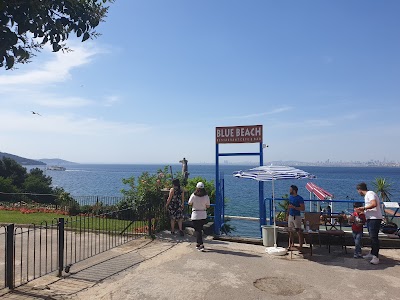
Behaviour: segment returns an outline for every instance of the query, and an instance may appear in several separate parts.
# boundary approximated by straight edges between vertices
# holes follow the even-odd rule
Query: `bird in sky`
[[[42,115],[36,112],[32,111],[31,110],[32,114],[36,114],[37,115],[42,116]]]

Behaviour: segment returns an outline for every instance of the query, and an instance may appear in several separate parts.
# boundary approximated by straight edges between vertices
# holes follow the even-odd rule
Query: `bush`
[[[81,212],[80,206],[78,202],[68,193],[63,190],[61,187],[54,191],[57,193],[57,197],[55,201],[56,205],[60,207],[62,209],[68,212],[68,214],[72,216],[77,215]]]
[[[168,224],[164,208],[164,198],[163,189],[169,189],[172,185],[172,176],[168,172],[168,166],[165,166],[163,170],[158,170],[156,174],[151,174],[148,172],[144,172],[138,177],[137,182],[133,176],[127,179],[123,179],[123,183],[129,186],[130,188],[126,190],[124,188],[121,192],[126,198],[117,204],[118,209],[132,209],[132,214],[136,220],[146,220],[149,218],[157,218],[156,227],[159,230],[165,229],[165,224]]]

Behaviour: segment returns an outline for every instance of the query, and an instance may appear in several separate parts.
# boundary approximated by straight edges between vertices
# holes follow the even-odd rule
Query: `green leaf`
[[[48,41],[48,36],[45,36],[41,44],[43,44],[43,45],[47,43]]]
[[[84,41],[90,38],[97,37],[96,33],[91,33],[106,17],[108,6],[106,3],[113,3],[115,0],[75,0],[71,1],[59,0],[48,0],[22,1],[0,0],[0,46],[2,53],[0,55],[0,68],[4,67],[6,69],[14,66],[19,63],[28,62],[27,59],[33,56],[32,50],[40,50],[44,44],[52,44],[54,53],[65,48],[60,43],[68,39],[68,33],[73,32]],[[21,51],[16,50],[17,45],[22,47]],[[33,38],[39,38],[39,43]]]
[[[13,56],[8,56],[7,55],[6,60],[7,69],[11,69],[13,67],[14,63],[14,61],[15,61]]]
[[[58,52],[61,48],[61,46],[59,44],[55,43],[52,44],[53,48],[53,52]]]
[[[90,36],[88,32],[85,32],[82,39],[82,42],[86,41],[89,37],[90,39]]]

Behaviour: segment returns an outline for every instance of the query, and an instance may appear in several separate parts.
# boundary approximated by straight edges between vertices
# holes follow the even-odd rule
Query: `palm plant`
[[[375,188],[375,192],[379,195],[382,202],[390,202],[390,197],[392,196],[391,192],[392,188],[391,187],[392,183],[389,183],[385,178],[381,178],[379,177],[374,180],[376,181],[372,183]],[[381,207],[385,217],[386,220],[387,218],[387,214],[384,208],[384,207],[383,203],[381,203]]]
[[[392,196],[391,192],[392,190],[391,185],[392,187],[392,183],[390,183],[384,178],[380,178],[380,177],[375,179],[375,182],[373,182],[373,186],[375,187],[375,192],[379,195],[383,202],[389,202],[391,201],[390,198]]]
[[[276,217],[276,221],[285,221],[287,216],[288,207],[289,203],[289,198],[288,194],[286,194],[281,197],[285,200],[283,200],[278,203],[280,210],[277,214]]]

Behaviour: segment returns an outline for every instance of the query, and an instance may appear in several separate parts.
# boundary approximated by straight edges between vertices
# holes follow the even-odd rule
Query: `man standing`
[[[370,253],[364,256],[364,258],[371,259],[370,263],[375,265],[380,263],[378,258],[380,245],[379,244],[378,234],[380,229],[382,218],[382,214],[380,200],[377,194],[372,191],[368,191],[366,183],[362,182],[356,186],[357,192],[362,196],[364,196],[364,206],[355,209],[359,212],[364,212],[367,220],[367,226],[371,243],[371,249]]]
[[[288,218],[289,236],[289,248],[293,247],[294,245],[293,233],[291,229],[294,228],[298,234],[299,240],[299,250],[302,251],[303,239],[303,235],[301,227],[301,211],[305,210],[304,200],[301,196],[297,194],[299,188],[295,185],[291,185],[290,187],[289,206],[288,204],[289,214]]]

